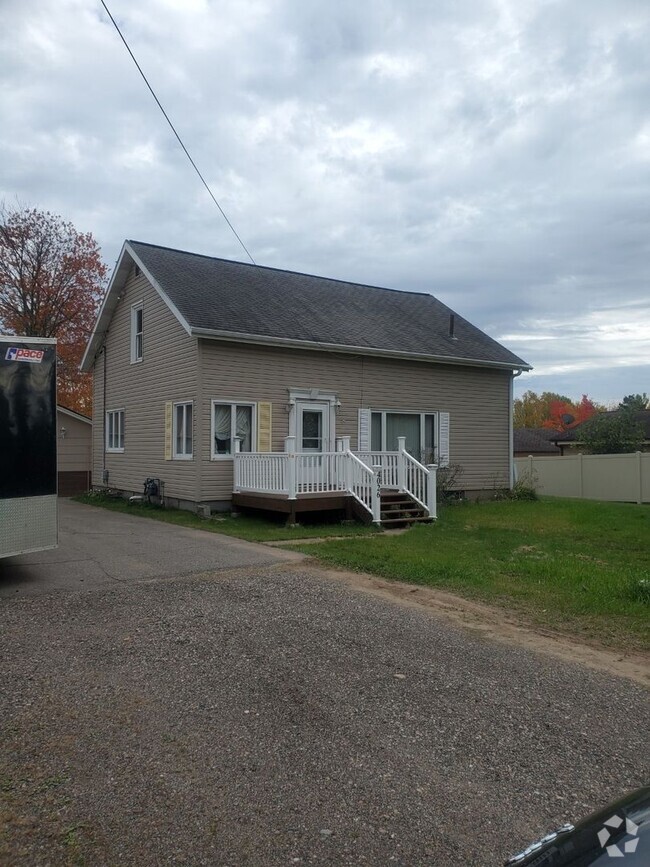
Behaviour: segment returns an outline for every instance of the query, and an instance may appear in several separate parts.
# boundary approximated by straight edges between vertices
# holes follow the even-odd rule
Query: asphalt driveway
[[[105,509],[83,505],[67,499],[59,499],[59,545],[57,549],[12,558],[0,559],[0,597],[30,595],[59,590],[82,590],[142,579],[175,577],[208,571],[220,571],[238,568],[258,567],[303,559],[300,554],[273,549],[224,536],[165,524],[151,519],[111,512]]]
[[[46,591],[37,579],[22,593],[20,577],[5,576],[0,621],[3,665],[0,677],[1,767],[0,863],[23,865],[434,865],[441,867],[496,864],[534,837],[648,779],[648,694],[636,684],[522,650],[482,640],[417,608],[362,593],[309,569],[307,563],[282,563],[285,552],[209,537],[210,554],[192,532],[133,518],[133,536],[107,538],[116,516],[76,505],[70,515],[82,532],[73,556],[62,547],[53,563],[57,578]],[[92,539],[116,553],[109,578]],[[161,534],[149,557],[139,553],[148,534]],[[77,575],[76,584],[63,580],[65,559]],[[205,569],[216,550],[225,552],[222,560]]]

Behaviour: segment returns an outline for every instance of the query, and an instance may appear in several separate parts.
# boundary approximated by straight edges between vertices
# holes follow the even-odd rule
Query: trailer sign
[[[45,354],[45,350],[41,350],[13,347],[8,348],[5,356],[5,360],[35,363],[41,363]]]

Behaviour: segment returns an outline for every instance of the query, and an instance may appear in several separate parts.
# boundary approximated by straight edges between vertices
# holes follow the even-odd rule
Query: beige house
[[[68,497],[83,493],[89,490],[91,486],[91,458],[92,436],[92,420],[86,416],[57,405],[57,454],[58,492],[59,496]]]
[[[376,522],[385,517],[384,504],[402,494],[402,508],[410,504],[421,517],[433,516],[436,466],[460,465],[459,490],[472,497],[512,482],[512,374],[530,366],[430,295],[383,289],[197,255],[128,240],[124,245],[81,366],[94,373],[93,484],[141,494],[146,478],[159,480],[166,502],[183,507],[220,510],[235,504],[274,508],[291,513],[328,504],[337,508],[345,501]]]

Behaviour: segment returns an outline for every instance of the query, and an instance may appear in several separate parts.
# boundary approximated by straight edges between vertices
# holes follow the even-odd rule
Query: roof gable
[[[375,287],[194,254],[129,240],[124,247],[83,362],[84,369],[88,369],[101,343],[117,300],[109,301],[126,279],[124,261],[126,257],[139,266],[188,333],[197,336],[265,343],[280,343],[313,348],[410,357],[447,362],[530,369],[526,363],[431,295]],[[450,319],[453,314],[454,329],[450,335]]]
[[[61,405],[57,405],[57,412],[68,416],[77,420],[78,421],[83,422],[89,425],[92,425],[92,419],[89,417],[67,408]]]

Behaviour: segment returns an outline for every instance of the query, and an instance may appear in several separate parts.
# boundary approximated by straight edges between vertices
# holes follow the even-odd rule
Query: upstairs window
[[[143,357],[143,303],[141,302],[132,306],[131,311],[131,363],[136,363],[142,361]]]

